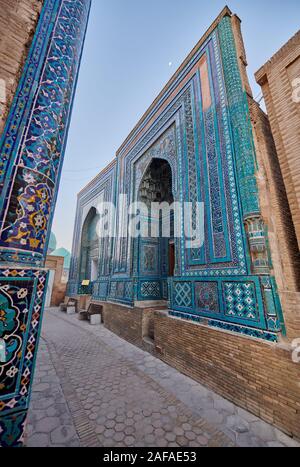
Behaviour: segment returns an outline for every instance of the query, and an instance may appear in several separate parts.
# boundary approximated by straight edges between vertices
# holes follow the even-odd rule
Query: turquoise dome
[[[48,249],[48,253],[50,253],[51,254],[55,249],[56,251],[57,245],[57,240],[55,235],[52,231],[51,233],[49,243]]]
[[[71,255],[71,253],[67,250],[64,248],[60,248],[55,250],[51,253],[51,257],[52,256],[64,257],[64,269],[70,269]]]

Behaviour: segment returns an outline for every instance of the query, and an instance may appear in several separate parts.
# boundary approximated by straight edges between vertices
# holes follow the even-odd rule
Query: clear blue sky
[[[59,195],[53,227],[59,245],[71,249],[76,205],[76,196],[82,187],[103,168],[115,156],[115,152],[142,115],[206,30],[225,5],[222,0],[92,0],[92,8],[73,113]],[[228,7],[242,19],[242,26],[249,65],[248,71],[255,97],[261,91],[254,79],[254,73],[262,65],[299,29],[300,9],[300,0],[228,0]]]

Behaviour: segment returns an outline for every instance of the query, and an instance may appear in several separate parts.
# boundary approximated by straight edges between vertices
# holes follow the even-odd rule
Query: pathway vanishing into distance
[[[300,446],[278,430],[224,399],[150,355],[116,336],[102,326],[91,327],[87,322],[79,321],[76,316],[68,316],[55,309],[45,310],[42,335],[38,357],[28,425],[27,446],[81,446],[132,447],[145,446],[149,447],[206,446]]]

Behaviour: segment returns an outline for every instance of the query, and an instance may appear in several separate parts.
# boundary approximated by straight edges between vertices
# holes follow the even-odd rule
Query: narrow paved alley
[[[42,336],[40,344],[27,432],[27,445],[32,447],[45,446],[104,446],[111,447],[140,446],[159,447],[192,446],[293,446],[297,444],[278,430],[205,388],[147,353],[120,339],[102,326],[91,327],[87,322],[78,321],[77,317],[64,314],[55,309],[50,309],[45,311]]]

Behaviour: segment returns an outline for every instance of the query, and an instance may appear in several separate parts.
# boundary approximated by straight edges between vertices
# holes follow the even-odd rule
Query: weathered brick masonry
[[[111,331],[131,343],[138,346],[138,347],[142,347],[142,328],[143,310],[141,309],[125,307],[120,305],[109,303],[103,303],[103,311],[102,315],[105,326]]]
[[[39,15],[43,2],[42,0],[0,0],[0,135],[2,133],[5,121],[14,96],[27,55],[36,27]]]
[[[238,405],[281,429],[289,435],[300,439],[300,365],[293,362],[291,348],[284,344],[272,344],[242,336],[238,336],[234,333],[216,330],[208,327],[168,316],[165,311],[156,311],[153,316],[154,326],[153,354],[158,358]],[[149,310],[138,308],[130,308],[111,303],[103,303],[103,319],[105,327],[126,340],[139,347],[149,351],[149,346],[144,340],[142,324]]]
[[[299,156],[300,138],[300,103],[295,100],[293,96],[296,89],[296,84],[300,77],[300,31],[298,31],[293,38],[284,45],[256,74],[256,80],[261,85],[275,142],[283,177],[292,214],[299,245],[300,245],[300,160]]]
[[[276,150],[270,127],[269,121],[267,116],[253,99],[249,98],[249,105],[258,165],[257,180],[259,191],[262,214],[265,224],[268,228],[268,237],[273,271],[277,284],[283,310],[288,340],[292,340],[299,337],[300,333],[300,260],[299,251],[295,229],[284,184]]]
[[[287,433],[300,439],[300,365],[292,362],[291,352],[287,349],[276,344],[270,344],[247,338],[238,336],[229,332],[223,332],[199,325],[172,318],[158,311],[155,316],[155,346],[159,348],[161,359],[178,370],[200,382],[241,407],[246,409],[268,422],[273,424]]]

